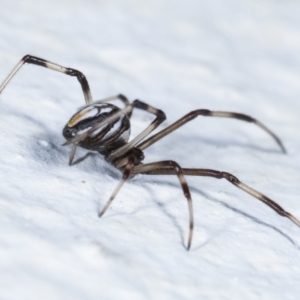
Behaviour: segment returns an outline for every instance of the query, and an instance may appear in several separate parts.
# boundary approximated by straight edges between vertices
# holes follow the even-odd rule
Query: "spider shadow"
[[[37,127],[41,132],[33,134],[28,133],[26,137],[28,143],[24,144],[28,153],[29,153],[33,160],[40,160],[49,164],[55,165],[60,161],[58,157],[65,155],[66,150],[60,147],[61,142],[58,135],[41,121],[35,118],[30,115],[16,111],[11,111],[10,109],[6,109],[6,114],[13,116],[25,122],[30,123]],[[40,143],[44,141],[46,143]]]
[[[176,217],[169,213],[166,209],[166,208],[165,204],[161,201],[155,200],[157,199],[155,191],[154,193],[152,187],[143,185],[142,187],[148,192],[155,205],[166,215],[174,226],[178,231],[180,235],[181,242],[184,248],[185,247],[186,247],[184,243],[184,232],[182,228],[178,222]],[[128,215],[132,216],[136,214],[140,211],[144,211],[145,207],[143,206],[144,207],[139,207],[135,208],[132,212],[128,213],[117,212],[110,211],[109,216],[105,215],[103,216],[107,217],[111,217],[123,215],[129,216]],[[107,199],[106,199],[104,203],[104,204],[97,203],[96,208],[98,213],[101,212],[103,208],[106,203]],[[139,179],[133,179],[126,183],[129,184],[141,186],[138,183]],[[121,179],[119,178],[115,178],[119,181]],[[153,181],[151,182],[148,183],[153,183]]]
[[[179,219],[175,217],[172,214],[167,211],[166,206],[162,201],[158,201],[156,195],[153,191],[151,187],[147,187],[143,186],[143,188],[147,190],[157,207],[167,216],[174,226],[178,231],[180,236],[182,246],[186,248],[186,246],[184,242],[184,232],[182,227],[177,220]],[[153,183],[153,181],[150,182]],[[175,187],[175,184],[174,185]]]
[[[63,141],[56,133],[49,131],[46,132],[29,136],[30,142],[27,150],[35,160],[39,159],[41,162],[45,162],[49,165],[56,166],[62,163],[62,159],[65,165],[69,166],[68,162],[71,150],[70,147],[63,147],[62,145]],[[82,170],[89,170],[90,173],[94,171],[98,173],[100,171],[95,169],[95,159],[100,157],[99,153],[91,151],[78,147],[76,153],[75,158],[71,165],[71,167],[79,165]],[[45,140],[46,144],[40,143]],[[36,144],[35,148],[30,146]],[[86,161],[86,164],[80,164],[85,161]]]
[[[225,202],[211,196],[204,192],[199,189],[192,187],[190,187],[191,192],[200,195],[206,199],[212,202],[222,206],[232,211],[237,214],[241,215],[246,218],[260,225],[264,226],[273,230],[279,234],[299,250],[300,250],[300,246],[289,236],[281,230],[272,225],[265,222],[254,216],[234,207],[231,205]],[[167,213],[165,209],[163,210],[167,217],[169,217],[174,225],[177,229],[179,231],[182,245],[186,248],[184,241],[184,235],[183,231],[181,227],[174,217],[169,213]],[[149,183],[153,183],[159,185],[165,184],[166,185],[178,188],[178,185],[174,183],[170,183],[169,181],[161,180],[149,180]],[[165,208],[165,205],[161,202],[156,201],[158,206],[162,208]],[[202,244],[204,245],[196,246],[193,250],[201,249],[206,243]],[[149,192],[153,195],[155,193]],[[184,195],[179,195],[182,196]]]
[[[73,166],[79,164],[84,161],[88,158],[90,157],[95,158],[93,157],[99,156],[99,154],[95,152],[87,152],[87,153],[78,158],[72,162],[71,166]]]

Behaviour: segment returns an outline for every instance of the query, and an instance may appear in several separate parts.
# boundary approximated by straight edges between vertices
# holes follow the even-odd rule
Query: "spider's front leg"
[[[51,62],[41,58],[30,55],[25,55],[10,73],[3,82],[0,87],[0,93],[3,91],[6,86],[15,75],[22,66],[27,63],[47,68],[56,71],[63,73],[70,76],[77,77],[78,80],[81,86],[84,96],[86,104],[87,105],[94,103],[92,97],[88,82],[84,74],[79,71],[75,69],[65,67]]]

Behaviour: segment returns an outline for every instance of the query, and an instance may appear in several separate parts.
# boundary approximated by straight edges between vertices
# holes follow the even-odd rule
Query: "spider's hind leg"
[[[285,217],[289,219],[299,227],[300,227],[300,221],[294,216],[290,213],[286,211],[279,205],[274,201],[269,198],[263,194],[246,185],[233,175],[227,172],[220,171],[207,169],[182,168],[183,174],[189,176],[197,176],[212,177],[218,179],[225,179],[229,182],[245,192],[249,194],[265,204],[275,211],[279,215]],[[176,171],[171,168],[155,168],[143,169],[143,166],[139,166],[133,169],[133,174],[137,173],[141,173],[149,175],[177,175]]]
[[[98,216],[101,217],[106,211],[111,204],[114,199],[119,191],[123,185],[127,180],[130,177],[132,169],[134,164],[133,165],[134,158],[132,157],[130,157],[126,166],[125,167],[123,174],[123,176],[121,180],[116,188],[109,199],[104,207],[101,212],[99,212]]]
[[[179,164],[173,161],[169,160],[167,161],[162,161],[135,166],[132,171],[132,174],[137,174],[141,173],[148,174],[153,174],[150,172],[158,172],[155,174],[159,174],[160,170],[170,170],[173,175],[177,175],[181,185],[183,193],[187,200],[189,213],[189,233],[187,246],[187,250],[189,250],[191,246],[192,239],[194,227],[194,222],[193,211],[192,200],[189,188],[182,169]]]
[[[239,113],[232,112],[216,111],[212,111],[205,109],[198,109],[187,114],[180,119],[154,135],[150,137],[138,145],[137,144],[137,148],[143,150],[147,148],[165,136],[176,130],[188,122],[194,119],[199,116],[214,117],[227,118],[231,118],[248,122],[254,124],[259,127],[270,135],[276,142],[284,154],[286,152],[285,148],[279,138],[268,128],[264,124],[257,120],[247,115]]]

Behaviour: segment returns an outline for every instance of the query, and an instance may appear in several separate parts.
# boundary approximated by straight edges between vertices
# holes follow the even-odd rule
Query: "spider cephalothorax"
[[[150,133],[160,125],[166,118],[164,112],[138,100],[130,103],[126,97],[120,94],[99,101],[93,102],[89,86],[85,76],[78,70],[64,67],[37,57],[25,55],[0,86],[0,93],[20,68],[26,63],[37,65],[76,77],[81,85],[85,99],[86,105],[73,115],[63,130],[63,135],[67,140],[64,145],[73,145],[68,163],[72,164],[77,146],[96,151],[103,155],[108,162],[120,170],[124,174],[122,179],[99,215],[102,216],[109,206],[126,180],[138,174],[157,175],[177,175],[183,192],[187,200],[189,212],[189,232],[187,250],[191,245],[194,225],[193,217],[192,199],[185,176],[206,176],[220,179],[224,178],[229,182],[266,204],[280,215],[288,218],[300,227],[300,221],[272,200],[246,185],[233,175],[225,172],[207,169],[193,168],[183,168],[173,161],[169,160],[143,164],[144,155],[143,150],[198,116],[231,118],[253,123],[265,131],[273,137],[283,152],[285,150],[279,138],[258,120],[246,115],[232,112],[212,111],[205,109],[198,109],[187,114],[177,121],[152,136],[148,137]],[[156,116],[153,122],[136,137],[129,142],[130,126],[130,119],[132,110],[138,108]],[[107,103],[119,99],[124,103],[125,108],[121,109],[116,106]]]

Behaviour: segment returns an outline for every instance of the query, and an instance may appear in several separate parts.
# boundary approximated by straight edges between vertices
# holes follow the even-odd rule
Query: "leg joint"
[[[229,173],[225,172],[220,172],[221,177],[226,179],[233,184],[238,184],[240,182],[237,177],[236,177]]]

